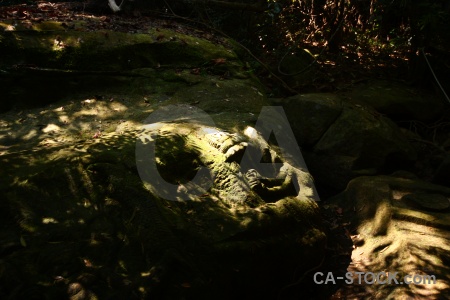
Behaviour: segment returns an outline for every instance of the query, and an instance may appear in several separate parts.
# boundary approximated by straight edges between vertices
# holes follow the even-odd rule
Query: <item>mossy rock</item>
[[[75,70],[116,71],[130,70],[135,68],[165,66],[178,66],[195,67],[210,63],[214,59],[222,59],[229,62],[238,60],[235,54],[224,47],[203,39],[189,36],[166,29],[150,30],[146,33],[135,34],[107,31],[98,31],[92,32],[80,30],[40,30],[16,30],[2,32],[0,38],[1,52],[2,58],[0,62],[0,67],[4,68],[19,64],[44,68],[49,68]]]
[[[219,299],[229,299],[234,293],[230,286],[257,297],[276,296],[280,288],[289,283],[297,268],[304,269],[318,265],[324,253],[325,238],[317,205],[314,200],[302,196],[283,199],[264,209],[265,201],[254,192],[246,204],[233,204],[238,190],[245,203],[246,184],[236,161],[224,162],[224,154],[206,141],[191,143],[193,137],[178,134],[183,125],[168,113],[164,122],[173,125],[156,149],[159,170],[167,181],[177,184],[188,182],[199,168],[213,165],[224,177],[221,183],[192,201],[171,201],[161,198],[146,187],[141,180],[135,155],[136,141],[145,118],[171,104],[182,106],[184,118],[190,118],[195,107],[210,114],[217,132],[234,134],[255,123],[263,106],[268,104],[262,84],[252,76],[241,76],[241,63],[234,53],[225,47],[197,37],[188,37],[165,29],[142,34],[91,32],[58,32],[58,24],[48,24],[52,30],[3,32],[0,37],[7,55],[0,59],[0,80],[8,86],[9,107],[15,108],[0,117],[0,159],[2,178],[0,185],[0,215],[4,225],[0,231],[0,252],[6,259],[0,260],[0,297],[31,298],[36,294],[51,298],[65,298],[82,294],[94,298]],[[281,274],[275,278],[264,276],[267,272]],[[194,126],[206,126],[203,120]],[[187,48],[180,51],[179,43]]]
[[[203,81],[209,75],[221,77],[255,80],[245,72],[242,64],[234,52],[229,48],[202,38],[190,36],[167,29],[150,29],[144,33],[133,33],[106,31],[90,31],[81,24],[75,29],[60,29],[61,24],[57,22],[41,22],[38,27],[21,28],[20,23],[12,30],[0,32],[0,84],[8,88],[3,91],[3,97],[0,103],[0,111],[6,111],[14,107],[33,107],[54,102],[66,96],[89,91],[94,95],[105,90],[131,94],[147,94],[167,91],[172,94],[182,86],[193,85]],[[163,89],[169,84],[174,87]]]
[[[438,298],[445,298],[448,294],[446,287],[449,283],[449,279],[446,275],[449,271],[449,267],[442,263],[450,258],[450,248],[446,238],[450,229],[449,204],[450,188],[410,178],[410,175],[398,174],[394,176],[369,176],[359,177],[352,180],[345,191],[328,201],[329,209],[340,214],[346,224],[351,224],[354,233],[351,237],[354,244],[351,263],[347,271],[353,273],[353,283],[342,288],[340,294],[348,298],[359,297],[375,299],[399,299],[407,297],[422,295],[424,291],[433,293]],[[373,286],[367,282],[357,283],[356,272],[370,272],[377,274],[388,270],[394,270],[398,284],[379,285],[374,295]],[[405,276],[413,276],[420,274],[432,280],[419,288],[413,284],[405,285]]]
[[[431,121],[439,118],[444,108],[445,102],[440,98],[400,82],[380,80],[373,80],[359,85],[350,92],[344,93],[349,100],[355,103],[363,103],[372,107],[379,112],[397,120],[406,120],[410,119],[426,121]]]

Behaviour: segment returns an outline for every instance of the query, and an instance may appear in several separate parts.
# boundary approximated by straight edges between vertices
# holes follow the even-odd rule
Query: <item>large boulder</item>
[[[450,249],[448,241],[450,222],[450,189],[415,179],[414,175],[399,171],[393,176],[360,177],[352,180],[344,192],[329,200],[327,204],[329,209],[338,215],[354,234],[351,236],[354,244],[352,259],[347,271],[354,282],[344,286],[338,293],[345,298],[396,299],[441,299],[448,298],[450,282],[448,275],[450,270],[446,262],[450,260]],[[380,274],[380,280],[386,280],[391,273],[391,282],[386,284],[378,283],[373,284],[373,276],[369,272],[376,275]],[[357,272],[364,272],[359,281]]]
[[[284,99],[277,99],[273,101],[273,104],[280,105],[283,107],[286,113],[293,131],[298,141],[299,145],[307,149],[311,148],[318,142],[328,129],[336,120],[342,112],[344,104],[340,98],[334,94],[320,93],[315,93],[311,94],[302,94]]]
[[[371,106],[380,113],[384,114],[393,119],[402,121],[409,120],[433,121],[437,119],[441,116],[446,104],[443,99],[432,94],[420,90],[400,82],[383,80],[371,80],[357,86],[349,92],[343,93],[349,102],[364,104]]]
[[[0,32],[0,85],[4,87],[0,101],[0,112],[13,108],[36,107],[57,101],[66,96],[82,92],[94,95],[106,91],[133,94],[152,94],[160,91],[161,82],[172,83],[172,87],[166,93],[176,93],[180,85],[194,85],[203,80],[202,75],[211,74],[231,78],[249,78],[243,66],[226,40],[221,40],[219,44],[204,38],[187,35],[178,31],[141,25],[139,29],[130,31],[129,24],[124,24],[118,21],[111,30],[92,31],[90,28],[102,27],[104,22],[83,21],[63,22],[50,21],[33,23],[4,21],[1,25],[7,29]]]
[[[291,97],[278,102],[285,110],[290,123],[299,143],[304,148],[303,152],[309,168],[321,185],[337,190],[343,190],[351,179],[363,175],[373,175],[388,168],[394,170],[412,161],[416,158],[415,150],[400,130],[393,122],[379,114],[368,106],[356,105],[342,101],[338,96],[326,94],[305,94]]]
[[[291,275],[319,264],[324,254],[326,237],[322,225],[312,178],[305,169],[285,160],[251,126],[244,132],[225,131],[205,125],[189,105],[178,106],[182,118],[174,119],[171,114],[178,109],[172,105],[162,112],[168,119],[154,123],[140,131],[128,130],[120,134],[106,133],[92,142],[69,143],[35,148],[34,152],[19,155],[11,150],[0,158],[10,176],[2,182],[2,217],[9,230],[3,230],[1,251],[8,259],[8,263],[3,260],[1,281],[9,284],[1,292],[20,297],[30,297],[29,290],[50,297],[61,297],[66,293],[82,293],[101,298],[117,293],[128,299],[132,295],[161,299],[202,298],[229,299],[237,288],[243,295],[274,298],[282,287],[291,283]],[[250,157],[245,169],[240,164],[249,148],[250,153],[258,153],[274,173],[263,177],[258,156]],[[196,173],[208,175],[195,181]],[[212,177],[212,185],[204,185]],[[20,285],[26,288],[15,290]],[[277,274],[276,278],[267,274]]]
[[[184,299],[275,298],[282,287],[291,284],[293,276],[319,264],[324,254],[326,237],[322,227],[314,184],[304,165],[298,163],[300,156],[288,157],[277,147],[268,145],[255,125],[262,106],[268,104],[260,84],[253,76],[242,74],[243,66],[231,49],[222,44],[164,29],[154,29],[144,34],[60,30],[61,23],[51,30],[3,31],[0,41],[2,45],[1,80],[7,83],[3,100],[16,108],[0,116],[0,215],[3,225],[0,230],[0,298],[57,298]],[[193,179],[204,171],[214,178],[210,186]],[[143,128],[143,119],[163,111],[163,117]],[[34,83],[51,85],[55,90],[35,87]],[[154,152],[145,150],[152,140],[156,140]],[[268,173],[260,169],[260,158],[266,162]],[[238,162],[253,153],[244,168]],[[148,158],[153,152],[154,164],[148,164]],[[143,153],[135,150],[143,146]],[[197,118],[199,110],[203,117]]]

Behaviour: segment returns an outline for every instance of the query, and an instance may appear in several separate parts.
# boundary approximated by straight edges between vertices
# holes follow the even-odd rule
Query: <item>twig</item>
[[[450,103],[450,99],[446,92],[442,86],[430,64],[427,57],[424,52],[424,50],[422,47],[420,50],[425,59],[426,62],[437,84],[440,89],[448,102]]]

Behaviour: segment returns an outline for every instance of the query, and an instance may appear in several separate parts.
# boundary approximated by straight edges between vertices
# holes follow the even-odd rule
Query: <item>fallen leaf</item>
[[[95,138],[100,138],[102,135],[103,134],[99,131],[97,131],[93,136],[92,138],[97,139]]]
[[[92,267],[93,265],[88,259],[84,259],[83,261],[86,267]]]

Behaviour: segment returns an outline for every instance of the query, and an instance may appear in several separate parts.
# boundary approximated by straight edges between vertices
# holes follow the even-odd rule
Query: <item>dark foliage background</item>
[[[425,86],[430,85],[430,71],[422,56],[427,55],[436,74],[440,77],[442,82],[450,82],[450,30],[450,0],[262,0],[256,1],[236,0],[124,0],[120,14],[135,17],[147,15],[180,21],[190,22],[193,27],[200,26],[213,28],[230,36],[249,49],[260,60],[249,66],[264,77],[270,74],[261,67],[262,62],[278,75],[288,75],[278,72],[281,64],[287,54],[292,55],[309,54],[304,65],[288,73],[297,75],[307,69],[311,60],[320,65],[330,61],[334,65],[346,66],[347,64],[360,65],[361,69],[372,70],[381,65],[390,68],[400,66],[406,70],[395,75],[411,83]],[[108,6],[108,0],[81,0],[71,2],[82,6],[83,10],[105,13],[112,13]],[[0,0],[0,6],[23,4],[32,5],[40,2],[33,0]],[[51,2],[65,2],[61,0],[55,0]]]

